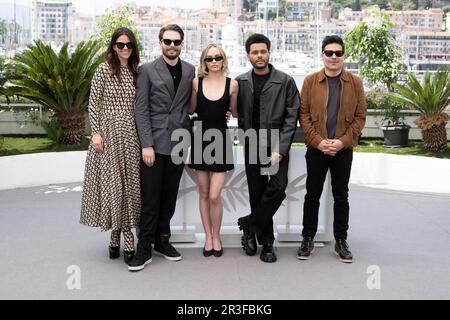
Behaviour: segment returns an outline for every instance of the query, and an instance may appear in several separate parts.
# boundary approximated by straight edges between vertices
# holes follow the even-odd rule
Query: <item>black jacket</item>
[[[300,96],[295,82],[293,78],[283,72],[278,70],[271,66],[272,69],[271,74],[262,91],[260,103],[260,129],[280,129],[280,139],[278,147],[280,155],[287,156],[296,130],[300,106]],[[238,118],[238,126],[245,131],[252,128],[252,115],[254,102],[252,70],[237,77],[236,79],[239,85],[239,91],[237,104]]]

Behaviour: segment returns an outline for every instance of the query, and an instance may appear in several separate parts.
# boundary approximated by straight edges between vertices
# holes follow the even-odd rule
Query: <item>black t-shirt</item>
[[[166,66],[167,66],[170,73],[173,79],[174,83],[175,93],[177,92],[182,76],[182,72],[181,61],[179,58],[178,61],[176,65],[174,66],[169,65],[166,61]]]
[[[328,88],[329,94],[328,93],[327,116],[327,133],[329,139],[335,139],[336,130],[339,110],[340,108],[340,104],[341,84],[340,75],[336,77],[327,77]]]
[[[254,100],[252,120],[252,127],[256,129],[259,129],[260,125],[260,115],[261,113],[260,98],[262,91],[266,83],[270,77],[272,69],[270,65],[270,71],[268,74],[262,75],[257,75],[253,70],[252,75],[254,90]],[[264,110],[261,111],[264,112]]]

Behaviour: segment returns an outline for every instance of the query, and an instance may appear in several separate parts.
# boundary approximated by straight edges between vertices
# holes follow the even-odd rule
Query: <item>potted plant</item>
[[[98,65],[103,61],[103,57],[98,54],[100,46],[97,41],[82,42],[74,49],[73,53],[69,53],[67,42],[57,54],[50,45],[38,40],[28,46],[24,52],[16,56],[13,60],[12,66],[14,74],[9,81],[14,85],[8,88],[12,94],[27,98],[55,112],[56,122],[63,131],[61,143],[68,145],[80,144],[84,141],[85,123],[85,114],[88,102],[92,78]]]
[[[421,130],[425,149],[435,152],[443,152],[447,150],[447,140],[446,125],[450,117],[445,111],[449,103],[450,93],[450,84],[449,69],[442,69],[432,75],[428,70],[424,76],[421,84],[414,73],[409,73],[405,84],[394,84],[395,92],[389,94],[391,98],[398,103],[402,103],[422,113],[415,122]]]
[[[402,111],[404,109],[404,105],[400,103],[395,101],[386,93],[380,97],[379,105],[378,106],[381,111],[382,119],[381,121],[383,125],[381,128],[383,130],[384,142],[384,147],[403,147],[408,146],[409,138],[409,134],[410,126],[405,123],[405,117]]]
[[[350,59],[359,62],[360,73],[369,84],[372,90],[377,97],[373,102],[382,113],[384,126],[382,128],[385,139],[385,146],[404,146],[408,145],[409,126],[404,123],[402,117],[402,105],[397,103],[393,103],[386,93],[393,91],[393,84],[397,82],[402,67],[401,60],[401,51],[399,47],[396,43],[396,34],[392,31],[393,24],[387,14],[382,14],[377,6],[372,9],[371,21],[363,21],[344,36],[347,54]]]

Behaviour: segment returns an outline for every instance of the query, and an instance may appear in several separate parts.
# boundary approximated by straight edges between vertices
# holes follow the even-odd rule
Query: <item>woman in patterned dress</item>
[[[238,86],[237,81],[226,77],[227,69],[227,58],[223,49],[217,45],[211,43],[202,53],[197,78],[193,79],[192,86],[192,92],[189,113],[196,112],[202,125],[202,137],[206,140],[203,134],[210,129],[214,129],[222,135],[222,149],[213,151],[214,162],[203,157],[209,153],[203,151],[211,144],[207,141],[203,141],[201,145],[196,145],[195,134],[191,147],[191,163],[189,167],[195,169],[200,198],[199,203],[201,218],[205,232],[205,243],[202,254],[206,257],[211,256],[220,257],[223,252],[220,236],[220,230],[222,221],[223,207],[221,195],[226,179],[226,172],[234,169],[232,158],[232,147],[230,139],[226,139],[227,131],[227,114],[237,102]]]
[[[138,72],[139,56],[135,37],[132,31],[126,28],[119,28],[113,33],[106,55],[106,62],[98,67],[92,81],[88,110],[92,133],[92,141],[87,155],[82,199],[80,223],[88,226],[100,227],[103,232],[112,229],[109,250],[110,259],[114,259],[120,257],[120,233],[124,234],[124,259],[127,264],[134,256],[134,236],[130,229],[139,226],[140,208],[140,147],[135,124],[134,111],[134,104],[136,81]]]

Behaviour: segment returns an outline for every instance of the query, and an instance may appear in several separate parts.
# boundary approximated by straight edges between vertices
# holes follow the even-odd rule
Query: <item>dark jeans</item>
[[[332,193],[334,198],[334,216],[333,231],[335,239],[347,239],[348,224],[349,218],[348,187],[353,156],[353,149],[342,149],[334,156],[325,155],[320,150],[313,148],[308,148],[306,154],[307,173],[306,188],[306,192],[303,211],[303,229],[302,233],[303,237],[314,237],[317,231],[320,200],[326,175],[329,168],[331,176]]]
[[[155,162],[153,166],[149,168],[141,159],[141,216],[138,239],[146,244],[153,243],[163,238],[168,241],[170,237],[170,221],[175,211],[177,196],[180,182],[184,167],[184,164],[176,165],[171,161],[171,156],[155,153]]]
[[[289,156],[284,157],[279,164],[279,168],[276,174],[272,175],[261,175],[262,164],[249,164],[248,148],[245,148],[245,165],[251,209],[250,220],[251,227],[256,231],[259,244],[273,244],[274,240],[273,217],[282,203],[286,196],[285,192],[288,181],[288,172]]]

